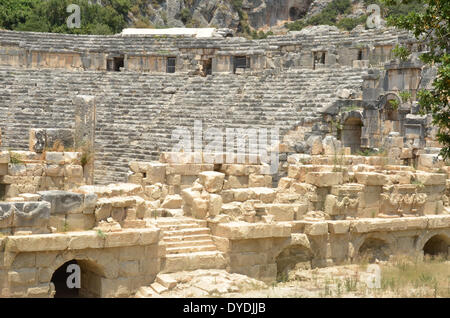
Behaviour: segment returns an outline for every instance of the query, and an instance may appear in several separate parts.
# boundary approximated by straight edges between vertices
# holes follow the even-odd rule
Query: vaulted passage
[[[359,249],[358,256],[358,260],[366,260],[370,263],[374,263],[377,260],[381,261],[385,261],[389,259],[389,248],[388,244],[384,241],[379,239],[369,238],[364,241],[364,242]]]
[[[299,266],[309,268],[311,267],[311,263],[312,255],[311,251],[307,248],[303,246],[299,245],[294,245],[285,249],[280,253],[276,259],[277,269],[277,274],[278,278],[287,275],[288,271],[293,269]]]
[[[70,265],[78,265],[78,263],[74,260],[67,262],[57,269],[54,273],[51,280],[55,287],[55,293],[54,298],[76,298],[80,297],[78,288],[70,288],[67,283],[71,272],[68,273],[67,270]]]
[[[443,256],[444,258],[448,258],[449,252],[449,244],[450,239],[442,235],[436,235],[429,239],[426,244],[425,244],[423,249],[424,255],[435,256]]]
[[[96,298],[101,296],[101,280],[103,276],[102,270],[97,265],[90,261],[80,260],[72,260],[65,263],[56,270],[53,274],[51,280],[55,287],[55,298],[78,298],[82,297],[91,298]],[[79,270],[75,269],[78,265]],[[79,283],[77,286],[77,279]]]

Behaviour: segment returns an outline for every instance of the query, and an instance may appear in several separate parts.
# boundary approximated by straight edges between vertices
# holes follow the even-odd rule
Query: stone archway
[[[291,245],[282,250],[275,259],[277,267],[277,276],[279,277],[287,275],[288,271],[293,269],[298,266],[310,268],[313,254],[309,248],[299,244],[294,244],[296,245]]]
[[[94,261],[82,259],[72,259],[57,267],[55,271],[53,272],[50,283],[53,284],[55,298],[79,298],[83,297],[90,298],[97,298],[101,297],[101,290],[102,280],[105,276],[103,269],[97,264]],[[79,272],[79,280],[80,284],[78,287],[68,286],[68,282],[75,283],[74,276]],[[67,268],[72,265],[78,266],[79,270],[78,271],[72,267],[70,271]]]
[[[450,238],[442,234],[438,234],[433,236],[427,240],[423,247],[423,251],[424,255],[435,256],[443,256],[444,258],[448,258],[449,254],[450,244]]]
[[[385,261],[389,259],[391,253],[391,249],[386,241],[382,239],[375,237],[367,237],[363,242],[359,248],[356,257],[357,260],[366,260],[370,263],[374,263],[377,260],[381,261]]]

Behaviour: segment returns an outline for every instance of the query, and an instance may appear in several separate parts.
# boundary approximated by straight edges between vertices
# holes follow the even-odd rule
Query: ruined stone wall
[[[143,230],[130,230],[118,233],[105,233],[103,237],[98,235],[93,231],[68,234],[59,234],[23,236],[12,236],[5,238],[0,238],[0,284],[2,297],[53,297],[55,290],[52,282],[52,276],[57,269],[68,261],[75,260],[81,266],[82,287],[81,293],[89,297],[127,297],[133,294],[140,287],[153,281],[160,268],[160,258],[158,250],[159,230],[151,229]]]
[[[336,65],[353,67],[354,61],[361,59],[368,61],[368,64],[376,66],[388,61],[392,56],[391,51],[395,44],[415,42],[410,34],[390,29],[384,32],[373,30],[349,33],[330,28],[327,32],[311,33],[295,32],[285,36],[273,36],[263,40],[250,40],[242,38],[213,38],[199,39],[186,37],[166,36],[94,36],[54,34],[0,31],[0,65],[24,68],[59,68],[71,70],[107,70],[107,60],[119,57],[123,58],[125,70],[141,72],[165,72],[165,62],[167,57],[177,57],[177,72],[194,72],[202,65],[202,61],[212,58],[214,72],[233,73],[233,67],[229,63],[233,56],[250,56],[250,68],[253,72],[268,69],[298,68],[302,67],[313,68],[314,52],[326,52],[325,64],[328,68]]]
[[[19,198],[23,201],[31,201],[33,198],[27,195],[21,196],[23,194],[34,194],[39,191],[48,190],[66,190],[85,184],[83,167],[80,161],[83,154],[75,152],[48,152],[41,154],[24,151],[2,151],[0,154],[0,184],[2,191],[0,199],[13,198],[14,196],[17,202]]]

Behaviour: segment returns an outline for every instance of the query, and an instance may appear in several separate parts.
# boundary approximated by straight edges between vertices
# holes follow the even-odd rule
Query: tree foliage
[[[358,17],[348,17],[344,16],[351,12],[351,1],[343,0],[333,0],[319,13],[307,19],[301,19],[285,25],[291,31],[298,31],[307,26],[314,25],[328,25],[337,26],[338,28],[350,31],[351,30],[358,25],[364,25],[369,14]],[[405,15],[412,11],[419,11],[423,9],[423,6],[420,0],[410,0],[407,4],[387,3],[383,2],[383,0],[364,0],[365,7],[371,4],[376,4],[380,6],[382,17]]]
[[[423,0],[424,10],[420,12],[411,11],[406,15],[399,15],[388,17],[388,24],[401,28],[412,31],[415,37],[427,46],[427,51],[419,57],[424,63],[437,66],[437,76],[432,85],[432,89],[419,91],[418,96],[419,104],[423,112],[431,113],[433,119],[433,123],[438,129],[437,139],[444,146],[441,152],[444,158],[450,158],[450,79],[450,57],[449,53],[450,43],[450,1],[446,0]],[[387,4],[394,5],[397,0],[385,0]],[[408,4],[411,0],[401,0],[403,4]]]
[[[39,0],[2,0],[0,3],[0,28],[22,31],[50,32],[61,33],[90,34],[112,34],[120,32],[127,25],[126,21],[128,13],[131,7],[131,0],[102,0],[102,6],[93,1],[91,5],[88,0],[49,0],[45,1]],[[81,14],[81,28],[68,28],[66,22],[70,14],[66,10],[69,4],[75,4],[80,6]]]

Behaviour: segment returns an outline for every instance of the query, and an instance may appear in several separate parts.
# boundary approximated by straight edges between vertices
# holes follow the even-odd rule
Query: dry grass
[[[450,298],[450,262],[441,257],[433,257],[435,258],[426,257],[422,260],[405,257],[397,257],[390,262],[381,265],[382,272],[381,285],[381,290],[394,292],[398,297],[441,297]]]
[[[289,272],[288,279],[272,284],[271,288],[255,290],[247,293],[241,292],[235,295],[239,297],[290,297],[351,298],[355,297],[360,298],[364,297],[375,298],[408,298],[439,297],[450,298],[450,261],[441,257],[429,258],[397,256],[387,261],[378,263],[381,271],[381,288],[370,288],[364,275],[369,271],[369,260],[363,257],[358,260],[358,264],[345,264],[323,268],[305,269],[296,268]]]

